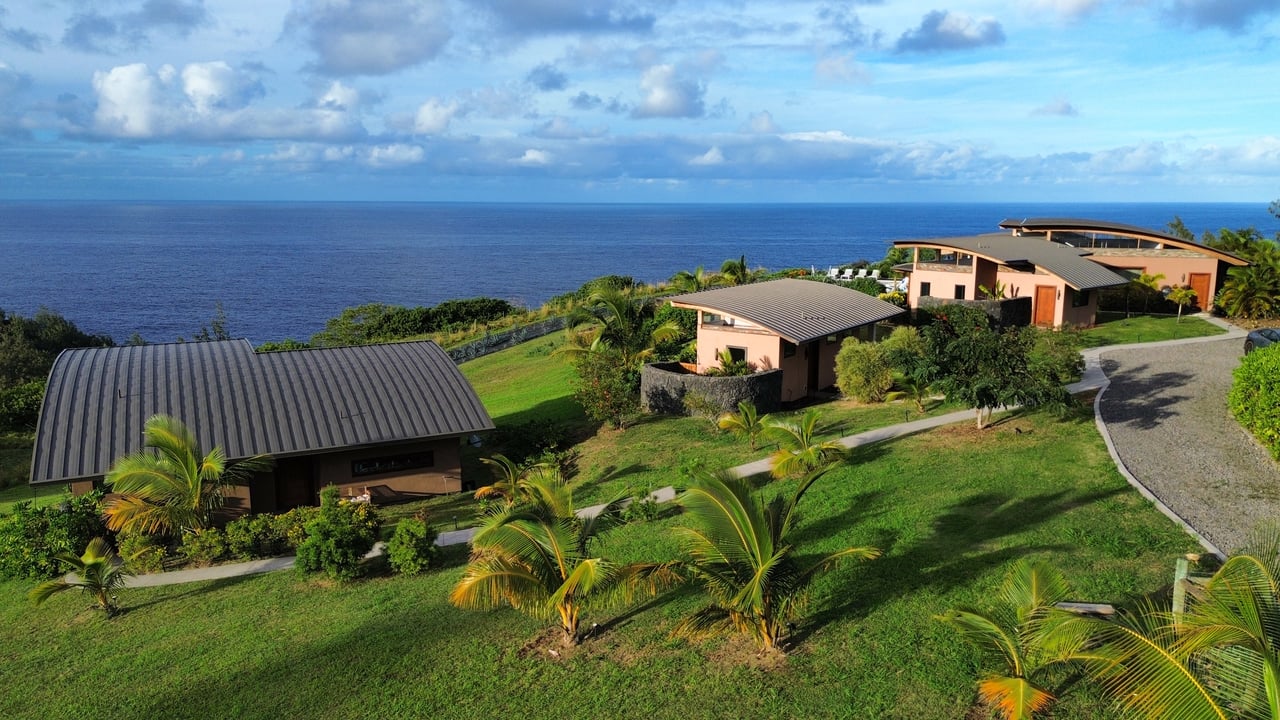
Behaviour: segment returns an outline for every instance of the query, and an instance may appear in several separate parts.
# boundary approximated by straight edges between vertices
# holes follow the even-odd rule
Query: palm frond
[[[1036,686],[1026,679],[1019,677],[990,676],[979,681],[979,695],[984,702],[995,709],[1004,720],[1029,720],[1037,713],[1047,709],[1054,702],[1055,697],[1047,691]]]

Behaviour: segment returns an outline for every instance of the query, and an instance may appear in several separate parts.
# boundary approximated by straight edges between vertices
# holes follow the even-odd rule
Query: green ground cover
[[[576,376],[572,367],[562,356],[553,354],[563,343],[563,335],[558,333],[460,364],[459,368],[475,389],[496,425],[503,427],[526,422],[561,423],[580,423],[585,420],[581,407],[574,401],[572,383]]]
[[[1176,316],[1136,315],[1126,318],[1123,312],[1098,312],[1097,325],[1081,332],[1086,347],[1158,341],[1218,335],[1225,332],[1222,328],[1197,317],[1183,317],[1180,323]]]
[[[84,609],[86,599],[66,594],[33,609],[24,600],[27,583],[0,583],[1,718],[87,717],[139,718],[418,717],[706,718],[783,717],[969,718],[977,655],[932,617],[955,604],[984,604],[1014,558],[1034,556],[1059,564],[1083,600],[1125,602],[1169,584],[1175,555],[1195,549],[1192,541],[1133,492],[1117,474],[1093,425],[1088,406],[1064,421],[1042,414],[1013,417],[984,432],[965,423],[861,449],[854,462],[826,476],[805,497],[797,539],[804,554],[869,543],[885,550],[882,559],[843,567],[819,580],[794,650],[784,663],[763,662],[736,640],[693,643],[668,638],[673,624],[701,602],[683,589],[624,613],[589,616],[603,627],[578,648],[551,655],[541,625],[511,611],[466,612],[447,606],[445,595],[460,576],[465,550],[451,549],[448,568],[417,578],[374,577],[348,585],[302,580],[289,572],[188,585],[124,591],[125,614],[110,622]],[[672,528],[686,521],[677,515],[654,523],[624,527],[607,536],[601,551],[617,560],[666,558],[677,554]],[[1108,717],[1098,696],[1077,686],[1054,712],[1059,719]],[[763,492],[787,492],[793,484],[776,482]]]
[[[0,489],[13,487],[27,484],[29,477],[31,451],[35,436],[29,433],[0,432]]]

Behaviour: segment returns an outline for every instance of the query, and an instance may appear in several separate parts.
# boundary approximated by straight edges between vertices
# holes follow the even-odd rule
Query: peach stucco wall
[[[776,335],[762,330],[700,324],[697,339],[697,356],[698,372],[720,366],[719,353],[729,347],[739,347],[746,349],[746,359],[758,369],[769,369],[778,367],[781,350],[781,339]]]
[[[1065,324],[1084,326],[1093,325],[1097,304],[1096,292],[1091,292],[1089,305],[1079,308],[1070,308],[1069,303],[1069,288],[1060,277],[1041,272],[1020,272],[1004,268],[994,273],[994,280],[1004,285],[1007,298],[1029,297],[1035,302],[1036,286],[1053,286],[1055,290],[1054,327]],[[977,257],[977,272],[967,272],[960,270],[941,270],[928,266],[921,266],[911,274],[908,297],[909,306],[913,309],[918,308],[922,283],[930,283],[930,295],[937,298],[955,299],[955,285],[964,285],[966,300],[982,299],[978,286],[983,285],[990,287],[995,283],[987,281],[992,277],[991,269],[999,266]],[[1035,307],[1032,311],[1035,318]]]

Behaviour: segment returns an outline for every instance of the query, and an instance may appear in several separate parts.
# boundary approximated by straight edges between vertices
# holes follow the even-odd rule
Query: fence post
[[[1187,557],[1177,558],[1173,587],[1173,611],[1175,622],[1181,622],[1182,616],[1185,611],[1186,595],[1186,586],[1189,570],[1189,563]]]

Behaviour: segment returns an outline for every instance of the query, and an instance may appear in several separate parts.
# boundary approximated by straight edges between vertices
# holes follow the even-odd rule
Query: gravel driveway
[[[1230,416],[1225,403],[1234,370],[1242,355],[1242,340],[1234,338],[1188,344],[1106,351],[1101,355],[1102,367],[1112,383],[1102,396],[1101,414],[1124,465],[1157,497],[1227,554],[1241,547],[1251,529],[1265,519],[1280,519],[1280,464]]]

